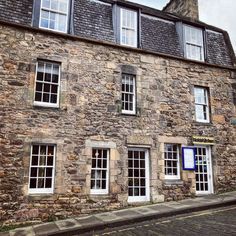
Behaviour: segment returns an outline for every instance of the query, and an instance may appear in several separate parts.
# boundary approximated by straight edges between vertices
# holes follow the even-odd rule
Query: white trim
[[[93,195],[101,195],[108,194],[109,192],[109,168],[110,164],[109,166],[110,158],[110,150],[106,148],[101,148],[93,147],[92,150],[95,149],[106,150],[107,152],[107,159],[106,176],[106,189],[92,189],[91,186],[91,173],[90,176],[90,194]],[[91,172],[92,174],[92,170],[103,170],[100,168],[101,169],[96,168],[92,168],[92,162],[91,164]],[[91,158],[92,160],[92,155]],[[96,182],[96,177],[95,180]]]
[[[40,144],[34,143],[36,144],[32,144],[30,150],[30,162],[29,166],[28,187],[28,194],[52,194],[54,193],[55,175],[56,157],[56,153],[57,149],[55,144],[48,144],[38,143]],[[48,166],[46,165],[41,167],[47,167],[52,168],[52,184],[51,188],[30,188],[31,171],[31,167],[34,168],[40,168],[39,165],[35,166],[31,166],[32,161],[33,147],[33,146],[37,146],[35,145],[42,146],[53,146],[54,149],[53,154],[53,166]],[[39,152],[38,158],[40,157],[40,153]],[[36,177],[36,182],[38,178],[39,177]],[[46,176],[43,178],[46,179]],[[39,160],[38,161],[39,163]]]
[[[205,123],[209,123],[210,121],[210,114],[209,99],[209,95],[208,95],[209,93],[207,88],[205,87],[198,86],[194,86],[194,98],[195,114],[195,120],[198,122]],[[198,89],[196,88],[201,89],[204,91],[204,97],[206,100],[206,104],[202,104],[196,103],[195,89]],[[197,116],[197,111],[196,107],[201,105],[202,106],[206,106],[206,119],[198,119]]]
[[[138,27],[137,24],[138,16],[137,11],[125,8],[120,8],[120,44],[126,46],[133,47],[137,48],[138,40],[138,29],[137,31]],[[134,43],[134,45],[123,43],[122,42],[122,38],[123,22],[123,13],[124,9],[126,11],[134,12],[135,13],[134,20],[134,29],[129,28],[131,29],[128,30],[133,30],[135,34]]]
[[[164,163],[166,160],[173,161],[170,159],[165,159],[165,145],[167,144],[172,145],[176,145],[177,147],[177,175],[166,175],[165,173],[165,179],[168,180],[180,180],[180,151],[181,147],[180,144],[176,143],[164,143]],[[165,162],[164,164],[164,174],[165,172]]]
[[[34,100],[33,105],[36,106],[44,107],[59,108],[60,99],[60,95],[61,85],[60,87],[61,79],[61,64],[56,62],[52,62],[45,60],[38,60],[36,64],[35,80],[34,85]],[[57,85],[57,103],[43,102],[35,101],[36,91],[37,76],[38,72],[38,63],[40,62],[45,63],[49,63],[53,65],[55,65],[54,64],[59,66],[58,77],[58,84],[46,82],[42,81],[43,85],[44,83],[48,84],[53,85],[51,84]],[[42,82],[40,81],[39,81],[40,83]],[[51,95],[51,92],[50,93]]]
[[[48,8],[44,8],[42,5],[43,0],[41,0],[40,6],[39,19],[39,28],[40,28],[53,31],[58,32],[67,33],[68,29],[68,24],[70,4],[70,0],[67,0],[67,12],[60,12],[59,10],[57,11],[49,8],[48,10]],[[42,10],[55,13],[55,14],[60,15],[65,15],[66,17],[66,24],[65,31],[58,30],[44,27],[41,26],[41,12]],[[50,4],[51,4],[51,0],[50,0]],[[50,24],[50,21],[49,22]]]
[[[135,115],[137,111],[136,110],[136,77],[135,75],[125,74],[127,73],[122,73],[122,78],[121,78],[123,81],[123,75],[127,76],[131,76],[133,80],[133,105],[132,110],[128,110],[122,109],[121,112],[123,114],[131,115]],[[123,95],[123,91],[125,95],[126,94],[125,91],[122,90],[121,92]],[[124,84],[121,81],[122,85]],[[123,99],[121,102],[123,103]]]
[[[144,196],[128,196],[128,203],[142,202],[146,202],[150,201],[150,171],[149,154],[149,150],[144,148],[139,148],[140,147],[136,148],[128,148],[128,151],[144,151],[145,153],[145,183],[146,195]],[[129,176],[128,177],[129,179]]]
[[[205,48],[204,45],[204,41],[203,30],[200,28],[185,24],[183,24],[183,35],[184,49],[184,53],[185,57],[192,60],[201,61],[205,61],[204,48]],[[201,31],[202,39],[201,37],[202,41],[201,39],[202,42],[201,45],[199,44],[192,43],[191,41],[187,41],[186,38],[186,28],[194,29],[200,31]],[[200,60],[192,57],[188,57],[187,54],[187,44],[197,47],[200,47]]]

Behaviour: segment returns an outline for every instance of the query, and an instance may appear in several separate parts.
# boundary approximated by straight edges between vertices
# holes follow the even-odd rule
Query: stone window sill
[[[30,194],[28,195],[28,199],[37,201],[38,200],[55,200],[57,197],[53,194],[49,193],[51,194]]]
[[[183,181],[181,180],[164,180],[164,185],[168,186],[175,185],[183,185]]]
[[[207,123],[194,121],[193,124],[193,125],[200,126],[212,126],[213,124],[211,122]]]

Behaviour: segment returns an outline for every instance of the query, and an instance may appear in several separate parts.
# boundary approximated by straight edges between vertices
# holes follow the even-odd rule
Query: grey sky
[[[211,25],[213,25],[228,31],[229,34],[233,45],[236,52],[236,28],[234,24],[236,24],[236,0],[198,0],[199,4],[200,20]],[[161,9],[166,5],[169,0],[130,0],[130,1],[149,6],[154,8]]]

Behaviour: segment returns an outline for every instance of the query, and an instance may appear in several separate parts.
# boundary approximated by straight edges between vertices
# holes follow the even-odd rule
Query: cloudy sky
[[[231,41],[234,47],[234,48],[236,52],[236,0],[198,0],[199,2],[200,20],[211,25],[213,25],[228,31],[230,35]],[[130,0],[130,1],[139,3],[143,5],[147,5],[154,8],[161,9],[166,5],[169,0]]]

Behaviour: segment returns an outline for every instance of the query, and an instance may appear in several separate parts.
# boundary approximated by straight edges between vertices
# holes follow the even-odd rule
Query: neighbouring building
[[[10,1],[0,0],[0,222],[6,224],[38,220],[44,221],[94,212],[121,208],[133,204],[154,203],[187,198],[202,194],[212,194],[236,189],[236,77],[235,56],[227,32],[199,21],[198,16],[197,1],[181,1],[173,0],[161,11],[121,0],[14,0]]]

